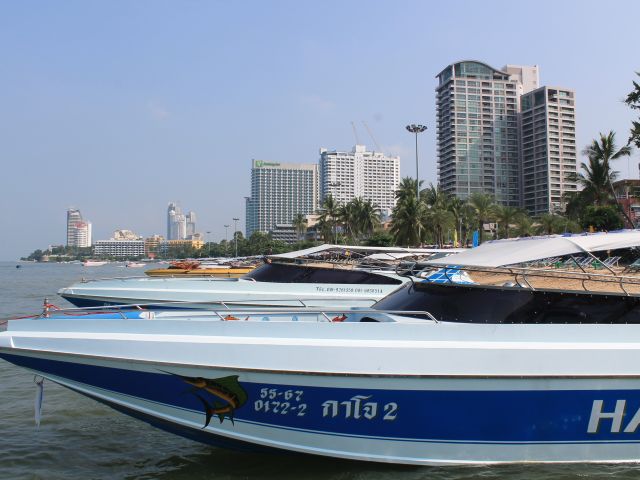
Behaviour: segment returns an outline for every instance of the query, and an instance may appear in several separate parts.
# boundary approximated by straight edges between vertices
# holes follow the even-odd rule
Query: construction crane
[[[356,142],[357,146],[358,144],[359,146],[360,142],[357,132],[355,124],[352,120],[351,123],[354,135]]]
[[[373,141],[376,148],[376,151],[381,152],[381,149],[374,136],[372,132],[367,123],[363,120],[362,122],[369,135]]]

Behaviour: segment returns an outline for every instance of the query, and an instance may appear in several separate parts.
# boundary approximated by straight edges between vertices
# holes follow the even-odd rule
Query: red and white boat
[[[86,260],[82,262],[83,266],[88,267],[98,266],[102,266],[108,263],[107,261],[90,260]]]

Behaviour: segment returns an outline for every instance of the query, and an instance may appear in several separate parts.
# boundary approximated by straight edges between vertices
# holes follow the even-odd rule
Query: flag
[[[479,234],[478,230],[473,231],[472,244],[473,247],[477,247],[479,244]]]

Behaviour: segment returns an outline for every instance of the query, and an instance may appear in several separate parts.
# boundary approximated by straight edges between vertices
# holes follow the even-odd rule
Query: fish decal
[[[180,376],[181,380],[193,386],[187,391],[197,397],[203,406],[205,415],[205,425],[201,428],[205,428],[210,424],[212,417],[217,417],[221,424],[227,417],[234,425],[234,416],[235,410],[243,406],[249,397],[238,381],[238,375],[229,376],[213,379],[208,379],[200,377],[190,377]]]

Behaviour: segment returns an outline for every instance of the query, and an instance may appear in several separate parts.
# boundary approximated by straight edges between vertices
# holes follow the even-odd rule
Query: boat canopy
[[[475,267],[499,267],[512,265],[554,257],[635,247],[640,245],[640,230],[619,230],[621,231],[592,233],[552,235],[488,241],[478,247],[456,254],[441,258],[425,261],[427,265],[442,267],[446,266]]]
[[[465,251],[465,249],[457,248],[440,249],[438,248],[413,248],[391,247],[355,246],[340,245],[325,244],[302,250],[279,254],[269,255],[269,257],[274,258],[294,259],[331,251],[339,251],[343,253],[352,252],[362,255],[366,254],[385,253],[389,254],[398,253],[403,253],[409,255],[427,255],[437,253],[456,253]],[[389,260],[394,257],[388,256]]]

